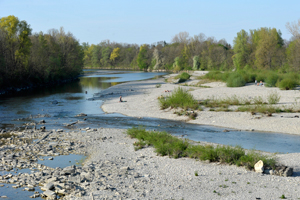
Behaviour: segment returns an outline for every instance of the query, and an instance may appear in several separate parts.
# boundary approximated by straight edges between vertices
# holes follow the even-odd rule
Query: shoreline
[[[37,130],[25,130],[16,134],[23,138],[33,138],[38,137],[39,141],[32,144],[25,144],[1,146],[0,150],[10,151],[4,157],[4,161],[11,164],[0,167],[7,167],[14,166],[17,160],[21,160],[28,155],[27,151],[31,152],[31,156],[37,159],[40,154],[51,156],[56,160],[55,154],[75,153],[86,154],[87,158],[81,166],[70,166],[63,168],[51,168],[28,161],[26,167],[35,167],[39,170],[32,175],[24,173],[1,176],[0,182],[27,188],[42,187],[46,192],[40,193],[28,192],[29,195],[44,195],[54,198],[55,192],[67,194],[61,199],[74,200],[107,199],[213,199],[253,199],[257,198],[266,199],[276,199],[283,195],[290,199],[295,199],[299,197],[298,187],[300,179],[300,158],[299,153],[278,155],[275,156],[281,163],[294,168],[294,176],[288,177],[270,175],[249,171],[242,167],[218,163],[210,163],[188,158],[182,158],[174,159],[167,156],[157,156],[153,147],[148,147],[135,151],[133,145],[136,139],[131,139],[126,133],[125,129],[100,128],[96,129],[80,129],[76,128],[67,132],[60,130],[45,131]],[[25,149],[17,157],[11,156],[14,150]],[[7,198],[11,198],[11,194],[4,194]],[[40,147],[44,151],[39,151]]]
[[[173,90],[177,87],[182,87],[190,91],[196,100],[203,100],[210,97],[223,98],[229,97],[235,95],[242,98],[252,98],[256,96],[261,96],[267,99],[267,95],[273,91],[278,92],[281,97],[279,105],[284,106],[298,106],[299,102],[292,102],[300,97],[299,91],[283,91],[276,88],[272,88],[250,85],[238,88],[227,88],[223,83],[219,82],[204,84],[212,88],[205,88],[189,86],[182,86],[175,84],[165,83],[162,78],[160,79],[124,83],[104,90],[101,94],[108,93],[113,95],[102,95],[101,98],[104,102],[101,107],[105,113],[119,113],[127,116],[136,117],[149,117],[165,119],[185,121],[184,122],[202,125],[208,125],[226,128],[230,128],[238,130],[272,132],[279,133],[300,135],[300,120],[298,117],[300,113],[275,113],[270,117],[260,114],[252,115],[248,112],[237,112],[233,111],[229,112],[224,112],[208,111],[208,109],[204,109],[204,111],[197,111],[198,115],[195,120],[191,120],[187,117],[177,115],[172,113],[176,110],[174,109],[160,110],[159,102],[157,98],[161,96],[166,96],[170,94],[163,91],[168,90]],[[119,104],[119,96],[122,95],[124,102]],[[158,84],[162,84],[160,88],[154,87]]]
[[[247,170],[243,167],[218,163],[210,163],[184,157],[177,159],[156,155],[154,148],[150,146],[134,151],[134,144],[137,140],[129,137],[126,133],[126,129],[104,128],[98,127],[93,129],[72,127],[67,131],[61,130],[40,130],[30,129],[19,131],[13,131],[18,136],[7,139],[7,144],[0,147],[0,152],[2,156],[2,161],[0,165],[3,169],[20,164],[19,160],[27,160],[21,164],[27,168],[36,167],[39,171],[34,171],[34,175],[17,173],[9,176],[0,176],[0,183],[11,183],[9,187],[16,184],[27,188],[52,186],[56,189],[46,189],[49,196],[55,196],[54,190],[67,195],[61,199],[73,200],[108,199],[238,199],[278,199],[283,195],[289,199],[295,199],[300,198],[300,153],[278,154],[271,154],[279,161],[277,163],[294,168],[294,176],[284,177],[259,173]],[[174,90],[178,85],[164,83],[162,79],[123,83],[107,89],[100,93],[100,99],[104,100],[103,111],[114,111],[136,117],[152,117],[186,121],[187,117],[178,116],[173,114],[173,110],[160,110],[157,97],[161,95],[169,95],[164,90]],[[40,155],[53,157],[54,162],[56,156],[68,154],[83,154],[87,156],[81,167],[70,166],[63,168],[51,168],[37,164],[32,160],[38,160]],[[237,123],[247,129],[243,120],[249,117],[247,113],[224,112],[198,111],[203,114],[196,120],[208,123],[219,120],[216,124],[203,124],[215,126],[219,123],[227,123],[229,116],[232,124]],[[196,88],[191,92],[197,99],[210,95],[217,94],[221,95],[220,89],[224,93],[229,94],[222,83],[209,83],[213,88]],[[254,90],[260,90],[265,93],[264,88],[256,88],[250,85],[247,89],[247,96]],[[296,118],[287,118],[287,114],[282,123],[286,123],[290,120],[300,120]],[[29,139],[33,140],[33,144],[25,144],[20,141]],[[247,119],[258,122],[265,118],[269,120],[274,118],[264,117],[260,119]],[[124,103],[119,103],[120,93],[123,97]],[[156,84],[162,84],[160,88],[156,88]],[[238,90],[238,88],[228,88],[228,90]],[[283,98],[280,103],[284,103],[287,98]],[[208,89],[216,88],[214,93]],[[1,194],[10,198],[9,194]],[[33,139],[39,139],[36,143]],[[208,144],[200,141],[200,144]],[[189,119],[189,123],[194,121]],[[35,195],[32,191],[31,195]]]

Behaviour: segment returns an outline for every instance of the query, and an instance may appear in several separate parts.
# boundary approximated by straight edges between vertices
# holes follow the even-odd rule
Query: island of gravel
[[[244,167],[240,167],[218,163],[210,163],[188,158],[180,158],[176,159],[156,155],[153,147],[148,147],[135,151],[133,144],[138,141],[129,137],[123,129],[100,128],[93,129],[51,130],[44,129],[40,130],[31,129],[11,132],[13,136],[6,139],[2,139],[5,144],[1,146],[0,151],[2,159],[1,170],[9,170],[17,168],[34,168],[39,169],[31,174],[9,174],[0,177],[2,183],[10,183],[17,187],[24,187],[29,191],[33,191],[35,186],[39,186],[46,191],[42,194],[32,192],[32,197],[46,196],[55,199],[57,194],[64,195],[62,199],[198,199],[278,199],[283,196],[289,199],[295,199],[300,198],[299,186],[300,176],[300,158],[299,153],[285,154],[278,154],[274,155],[280,164],[294,168],[293,176],[288,177],[276,176],[246,170]],[[270,117],[254,118],[250,113],[230,112],[213,112],[206,110],[199,112],[196,120],[190,120],[186,117],[175,115],[173,110],[160,110],[157,98],[162,95],[166,95],[165,90],[171,91],[180,85],[166,83],[161,79],[150,80],[121,84],[110,88],[98,94],[98,98],[104,100],[102,108],[105,112],[111,113],[115,112],[135,117],[152,117],[176,120],[184,120],[190,123],[194,123],[218,126],[246,130],[253,130],[272,131],[296,134],[300,126],[296,118],[291,118],[296,114],[281,114]],[[232,94],[253,96],[258,95],[266,95],[269,90],[278,90],[273,88],[258,87],[251,85],[240,88],[226,88],[223,83],[208,83],[212,88],[187,87],[194,89],[190,92],[198,99],[205,98],[210,95],[228,95]],[[82,166],[70,166],[62,169],[58,168],[54,169],[35,163],[39,156],[52,156],[65,155],[70,153],[87,155],[87,157]],[[288,104],[297,97],[297,91],[278,91],[282,97],[280,103]],[[119,103],[120,94],[126,102]],[[161,87],[155,87],[158,83]],[[33,142],[27,141],[38,139]]]

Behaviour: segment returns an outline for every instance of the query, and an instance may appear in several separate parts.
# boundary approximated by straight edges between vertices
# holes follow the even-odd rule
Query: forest
[[[31,85],[46,84],[50,84],[59,81],[69,79],[76,77],[81,73],[83,66],[84,51],[78,40],[70,33],[65,33],[63,27],[59,30],[53,29],[49,30],[46,34],[41,32],[33,34],[29,24],[25,21],[21,21],[16,17],[11,15],[11,16],[0,18],[0,89],[5,89],[9,87],[26,87]]]
[[[141,45],[133,44],[124,44],[112,42],[105,40],[96,45],[92,44],[83,43],[84,55],[84,65],[88,68],[122,68],[148,70],[171,70],[175,71],[188,70],[220,70],[225,71],[231,69],[277,70],[284,71],[300,71],[300,56],[299,52],[300,48],[299,37],[295,36],[291,40],[287,41],[282,38],[281,31],[274,28],[259,28],[259,29],[247,31],[243,30],[237,33],[232,46],[223,39],[217,40],[213,37],[207,37],[202,33],[190,37],[188,32],[181,32],[173,37],[170,44],[164,41],[151,44],[145,44]],[[293,25],[287,25],[292,31]]]
[[[33,84],[41,84],[70,78],[78,76],[84,68],[115,69],[141,70],[148,71],[158,70],[175,71],[198,70],[221,71],[240,71],[249,74],[255,71],[265,74],[271,71],[279,74],[296,73],[300,72],[300,20],[296,23],[287,23],[286,27],[293,36],[290,40],[284,40],[280,30],[265,27],[247,31],[243,30],[237,33],[232,45],[223,39],[217,40],[213,37],[208,37],[202,33],[192,36],[187,32],[180,32],[172,38],[170,44],[163,40],[152,44],[125,44],[104,40],[98,44],[81,43],[70,33],[65,33],[63,28],[50,30],[46,33],[41,32],[33,34],[29,24],[25,21],[21,21],[14,16],[0,18],[0,88]],[[256,78],[252,76],[248,81]]]

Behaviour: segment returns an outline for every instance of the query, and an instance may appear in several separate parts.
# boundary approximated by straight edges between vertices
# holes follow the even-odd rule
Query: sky
[[[170,42],[174,36],[180,32],[188,32],[191,37],[203,33],[208,37],[214,37],[218,40],[224,39],[231,44],[239,31],[243,29],[247,31],[264,27],[281,29],[283,39],[289,40],[292,36],[287,30],[285,26],[287,22],[296,22],[300,17],[300,0],[242,0],[173,0],[0,0],[0,18],[13,15],[29,23],[33,33],[37,33],[41,31],[46,34],[49,29],[64,27],[65,32],[70,32],[78,39],[80,43],[87,42],[90,44],[97,44],[104,40],[109,40],[113,42],[133,44],[151,44],[160,41]]]

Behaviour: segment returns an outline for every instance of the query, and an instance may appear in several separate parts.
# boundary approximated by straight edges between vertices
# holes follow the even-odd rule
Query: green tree
[[[256,61],[255,62],[256,66],[261,69],[274,69],[280,65],[279,55],[281,50],[281,48],[283,45],[283,40],[281,37],[281,32],[276,30],[275,28],[271,29],[272,28],[262,28],[258,30],[257,29],[258,36],[258,40],[256,49],[255,54]]]
[[[250,50],[248,40],[249,40],[249,36],[247,32],[245,30],[241,30],[241,31],[237,33],[237,37],[235,37],[233,42],[234,44],[233,48],[235,55],[234,53],[233,60],[234,64],[237,69],[242,69],[248,62],[248,58],[250,54]]]
[[[146,71],[149,65],[147,52],[148,50],[148,48],[146,44],[140,46],[140,50],[137,57],[137,61],[138,67],[142,70]]]

